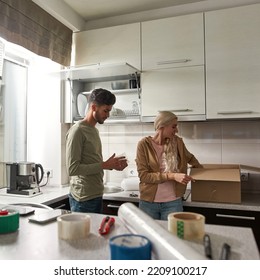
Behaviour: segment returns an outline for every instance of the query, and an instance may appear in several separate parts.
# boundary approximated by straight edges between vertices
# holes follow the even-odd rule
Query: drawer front
[[[230,226],[247,227],[252,228],[259,250],[260,250],[260,212],[252,211],[229,210],[229,209],[206,208],[200,207],[194,207],[184,206],[184,211],[194,212],[199,213],[205,216],[206,220],[206,224],[226,225]]]
[[[116,215],[118,214],[118,210],[121,204],[126,203],[126,201],[121,201],[107,200],[103,200],[103,214],[112,215]],[[131,202],[134,204],[138,207],[138,206],[140,204],[136,203]]]

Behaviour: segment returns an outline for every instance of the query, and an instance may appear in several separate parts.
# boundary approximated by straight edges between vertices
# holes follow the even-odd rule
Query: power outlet
[[[241,181],[245,182],[248,181],[249,177],[249,173],[247,172],[241,172]]]
[[[51,169],[44,169],[44,177],[47,177],[47,172],[49,172],[50,173],[49,178],[52,178],[53,176],[53,170]]]

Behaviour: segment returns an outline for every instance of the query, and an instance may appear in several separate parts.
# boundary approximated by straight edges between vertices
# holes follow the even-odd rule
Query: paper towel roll
[[[202,241],[205,234],[204,226],[205,224],[205,217],[202,215],[196,213],[190,212],[181,212],[177,213],[172,213],[168,215],[168,230],[176,235],[180,238],[188,240],[195,240]]]
[[[139,181],[140,183],[139,177],[128,177],[130,178],[125,178],[121,183],[121,188],[122,188],[126,191],[138,191],[139,189]]]
[[[132,203],[125,203],[120,206],[118,213],[119,218],[131,232],[137,234],[141,234],[147,237],[151,241],[152,245],[152,251],[155,259],[164,260],[170,260],[175,259],[184,260],[189,259],[193,260],[208,259],[203,255],[202,255],[188,245],[182,240],[168,231],[168,230],[163,228],[160,224],[138,208]]]

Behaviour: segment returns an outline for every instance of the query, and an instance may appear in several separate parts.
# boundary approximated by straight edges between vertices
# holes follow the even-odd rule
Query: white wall
[[[260,120],[245,121],[241,120],[233,121],[226,121],[194,122],[185,122],[179,123],[179,134],[183,139],[188,149],[198,158],[201,163],[232,163],[260,167]],[[129,160],[129,168],[135,168],[135,162],[136,146],[139,140],[145,136],[154,134],[153,124],[141,124],[139,125],[99,125],[98,127],[102,139],[103,147],[103,153],[105,158],[114,153],[119,154],[125,152]],[[119,183],[123,178],[127,176],[127,169],[122,172],[114,171],[107,171],[107,175],[105,179],[110,182],[115,182]],[[260,190],[260,174],[255,178],[253,173],[249,171],[252,181],[247,183],[247,187]]]
[[[54,75],[54,73],[58,73],[60,69],[60,65],[48,59],[36,56],[33,60],[30,67],[29,72],[28,97],[28,111],[27,120],[28,125],[27,129],[28,133],[27,138],[28,139],[27,146],[27,160],[33,162],[42,164],[43,168],[53,170],[53,178],[49,179],[51,184],[60,184],[63,182],[62,171],[62,155],[61,151],[62,135],[62,130],[60,120],[60,80],[59,75]],[[45,177],[44,180],[41,184],[47,179]]]

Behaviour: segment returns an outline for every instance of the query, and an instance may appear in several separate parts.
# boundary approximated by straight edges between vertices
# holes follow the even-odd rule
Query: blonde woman
[[[137,146],[136,161],[138,173],[140,180],[139,188],[140,190],[140,199],[139,208],[155,219],[162,220],[167,220],[168,213],[183,211],[182,201],[182,197],[185,192],[187,184],[192,180],[191,176],[187,175],[187,171],[188,165],[195,167],[203,167],[193,154],[188,151],[182,139],[175,134],[178,133],[178,121],[176,115],[168,111],[161,111],[156,118],[154,124],[155,132],[154,136],[148,136],[139,141]]]

